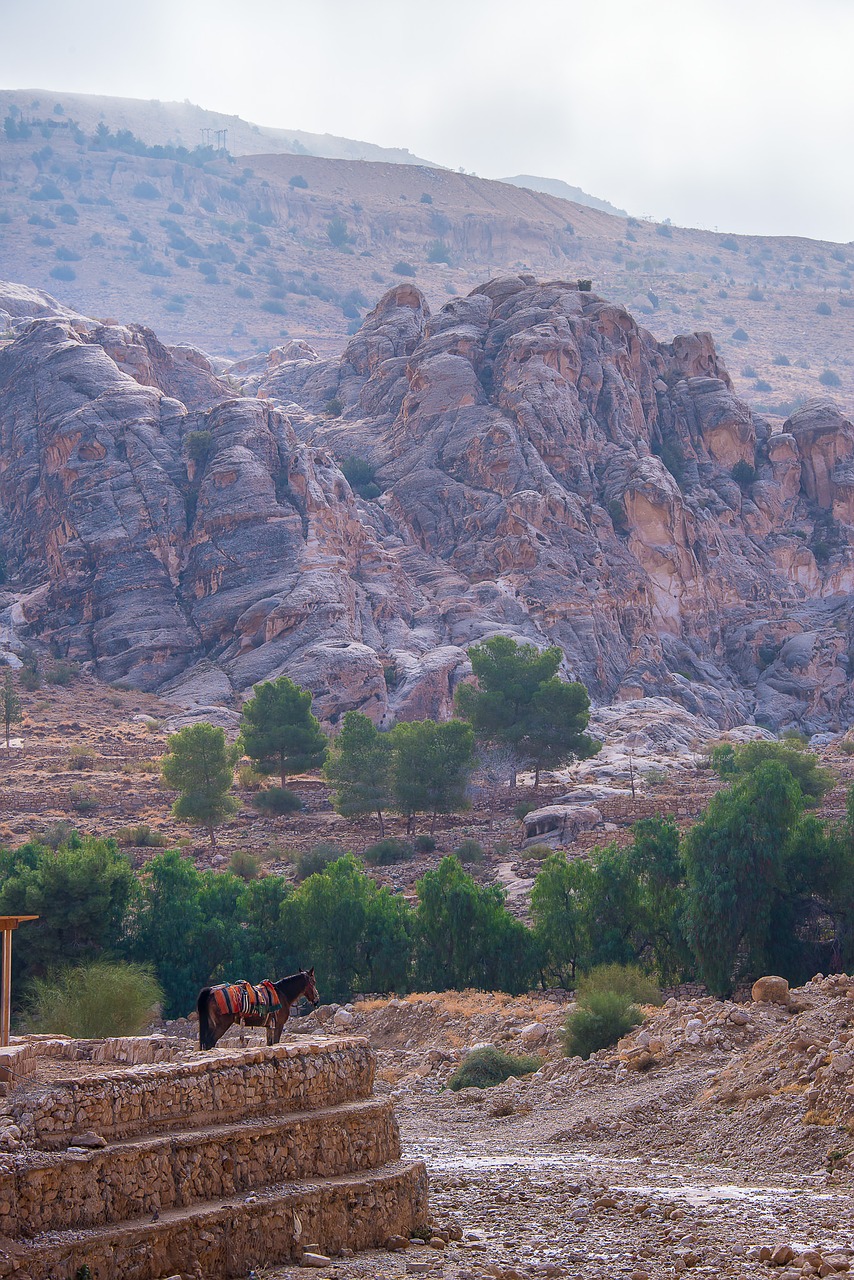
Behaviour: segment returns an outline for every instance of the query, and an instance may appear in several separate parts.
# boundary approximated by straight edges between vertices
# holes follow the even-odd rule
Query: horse
[[[245,982],[204,987],[198,996],[199,1040],[200,1050],[212,1049],[233,1023],[237,1021],[245,1025],[266,1027],[267,1045],[278,1044],[292,1006],[304,995],[314,1008],[320,1003],[313,968],[307,971],[303,970],[275,982],[266,980],[256,988]]]

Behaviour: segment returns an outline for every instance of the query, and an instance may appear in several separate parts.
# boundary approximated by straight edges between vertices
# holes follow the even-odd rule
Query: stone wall
[[[324,1107],[370,1096],[373,1084],[375,1059],[366,1041],[355,1038],[286,1044],[241,1051],[224,1049],[189,1055],[192,1060],[174,1064],[152,1064],[94,1077],[59,1081],[37,1098],[10,1099],[10,1111],[26,1142],[44,1149],[67,1147],[75,1134],[92,1129],[108,1140],[186,1127],[190,1118],[195,1127],[238,1121],[269,1114]]]
[[[185,1053],[186,1061],[148,1064],[27,1087],[11,1095],[4,1109],[21,1134],[16,1146],[0,1160],[0,1278],[18,1274],[32,1280],[72,1280],[84,1265],[100,1280],[158,1280],[174,1273],[223,1280],[300,1255],[302,1241],[312,1241],[328,1252],[377,1246],[427,1223],[427,1176],[422,1162],[401,1162],[399,1132],[390,1101],[371,1097],[375,1056],[362,1038],[301,1039],[278,1046]],[[90,1058],[98,1046],[67,1042],[56,1054]],[[136,1045],[121,1050],[136,1055]]]

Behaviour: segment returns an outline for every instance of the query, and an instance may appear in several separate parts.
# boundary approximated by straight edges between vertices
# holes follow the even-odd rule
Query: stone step
[[[375,1061],[367,1041],[356,1037],[305,1039],[249,1049],[225,1048],[197,1054],[190,1062],[149,1064],[57,1081],[38,1090],[26,1086],[9,1097],[9,1109],[27,1144],[45,1150],[65,1149],[76,1132],[94,1131],[109,1141],[185,1128],[191,1116],[195,1127],[248,1119],[331,1106],[371,1096]]]
[[[246,1275],[250,1269],[275,1265],[299,1255],[300,1240],[317,1243],[324,1252],[334,1253],[345,1247],[358,1250],[381,1246],[392,1235],[409,1235],[428,1221],[427,1178],[423,1162],[397,1162],[358,1176],[333,1177],[269,1187],[246,1198],[213,1200],[192,1207],[165,1210],[156,1221],[130,1221],[86,1229],[47,1233],[25,1243],[4,1239],[0,1251],[0,1277],[25,1274],[29,1280],[73,1280],[84,1265],[99,1280],[158,1280],[174,1274],[197,1274],[208,1280],[228,1280]]]
[[[0,1236],[33,1237],[48,1231],[99,1226],[192,1206],[197,1203],[247,1194],[265,1186],[321,1176],[357,1174],[386,1164],[400,1157],[399,1131],[390,1100],[371,1099],[329,1108],[203,1128],[186,1128],[157,1136],[116,1141],[100,1149],[30,1154],[26,1161],[0,1171]]]

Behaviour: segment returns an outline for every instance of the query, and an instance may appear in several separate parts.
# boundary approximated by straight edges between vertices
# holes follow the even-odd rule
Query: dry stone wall
[[[223,1279],[299,1255],[304,1240],[331,1251],[380,1245],[394,1235],[405,1235],[427,1220],[427,1182],[423,1163],[401,1162],[399,1132],[390,1101],[371,1097],[376,1060],[366,1041],[353,1037],[301,1039],[296,1043],[188,1054],[184,1062],[157,1062],[16,1090],[6,1104],[7,1119],[19,1136],[12,1150],[0,1156],[0,1277],[16,1274],[34,1280],[72,1280],[83,1265],[99,1280],[155,1280],[176,1273]],[[133,1044],[122,1043],[122,1056],[136,1053]],[[86,1045],[84,1057],[92,1058],[99,1046]],[[76,1047],[66,1041],[69,1058]]]

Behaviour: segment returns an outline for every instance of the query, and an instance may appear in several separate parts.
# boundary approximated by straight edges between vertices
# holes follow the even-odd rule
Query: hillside
[[[0,212],[3,276],[46,288],[82,313],[143,321],[171,342],[190,341],[219,356],[242,357],[299,337],[331,356],[389,286],[405,277],[415,280],[433,308],[491,275],[520,271],[551,278],[592,278],[598,291],[629,307],[662,342],[690,328],[710,331],[727,362],[738,393],[761,412],[783,420],[801,401],[823,391],[822,377],[847,411],[854,412],[854,295],[850,284],[854,255],[850,247],[795,238],[740,237],[622,219],[554,196],[431,167],[287,154],[171,158],[131,153],[116,143],[115,130],[93,150],[94,113],[77,129],[53,112],[46,94],[44,121],[25,137],[0,135]],[[191,147],[199,138],[188,125],[181,135]]]
[[[552,195],[565,200],[591,207],[616,216],[629,217],[626,210],[618,208],[609,202],[590,195],[582,189],[558,179],[529,175],[518,175],[500,180],[505,183]]]
[[[209,110],[189,102],[166,102],[31,89],[16,90],[0,89],[0,119],[17,110],[25,120],[74,121],[90,136],[103,121],[114,131],[128,130],[148,145],[182,145],[190,149],[206,143],[222,147],[236,155],[285,153],[403,164],[433,164],[414,155],[407,148],[387,148],[373,143],[327,134],[316,134],[297,129],[267,127],[243,120],[240,116]],[[226,130],[226,136],[219,140],[213,135]]]

